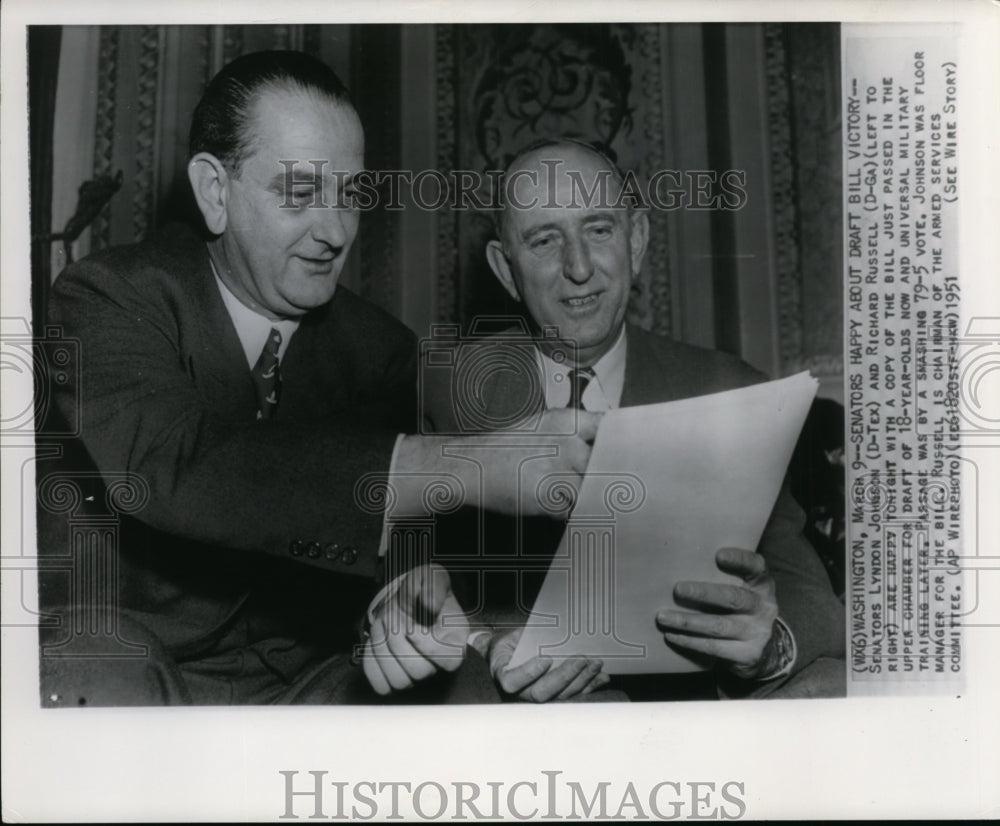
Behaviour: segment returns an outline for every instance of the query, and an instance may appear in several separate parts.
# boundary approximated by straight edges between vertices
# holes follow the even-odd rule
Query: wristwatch
[[[791,671],[797,656],[797,648],[794,638],[785,622],[780,617],[776,617],[772,636],[775,646],[776,665],[773,672],[757,679],[761,681],[768,681],[787,676]]]

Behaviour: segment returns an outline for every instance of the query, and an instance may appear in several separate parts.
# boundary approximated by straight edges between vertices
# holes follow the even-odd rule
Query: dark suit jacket
[[[784,487],[768,522],[758,549],[774,577],[780,615],[794,633],[798,649],[796,671],[822,656],[841,657],[844,651],[844,608],[836,598],[819,558],[802,534],[804,514]],[[634,406],[682,399],[750,385],[765,380],[763,375],[731,355],[682,344],[628,325],[626,369],[620,406]],[[481,382],[462,381],[453,388],[443,373],[435,374],[436,384],[425,383],[424,409],[425,427],[447,432],[462,430],[463,412],[480,405],[494,422],[509,422],[523,412],[520,425],[530,431],[544,401],[539,383],[518,366],[533,363],[514,357],[505,361],[508,369],[490,371]],[[552,520],[529,520],[519,528],[504,524],[487,514],[481,535],[486,541],[491,568],[503,568],[501,543],[507,544],[508,567],[537,568],[556,550],[563,525]],[[464,527],[458,519],[440,531],[439,545],[459,547],[476,516],[466,514]],[[523,577],[528,607],[541,584],[541,575]],[[461,397],[462,388],[475,387],[481,391],[481,401]],[[518,348],[518,335],[504,336],[502,346]],[[465,594],[471,602],[490,601],[490,595]],[[514,577],[508,577],[506,596],[509,602]],[[519,556],[515,551],[520,541],[523,551]]]
[[[79,378],[56,388],[58,405],[69,420],[80,414],[85,451],[105,479],[123,471],[142,477],[149,490],[148,504],[120,526],[120,605],[157,635],[177,659],[194,658],[213,647],[237,614],[252,610],[249,635],[316,633],[340,647],[356,632],[352,623],[374,590],[383,515],[359,504],[354,488],[364,473],[388,470],[395,436],[415,427],[415,338],[399,321],[340,286],[331,304],[306,314],[290,342],[281,364],[282,396],[275,419],[256,422],[256,401],[247,361],[215,283],[204,241],[188,227],[172,226],[148,242],[106,250],[70,266],[55,283],[50,316],[65,335],[79,341],[80,362],[68,374]]]

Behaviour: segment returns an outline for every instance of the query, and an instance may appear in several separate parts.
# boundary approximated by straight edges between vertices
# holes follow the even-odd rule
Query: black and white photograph
[[[735,819],[747,817],[981,817],[998,812],[986,742],[999,733],[994,697],[998,588],[995,448],[1000,437],[1000,298],[996,291],[987,127],[996,126],[995,10],[974,2],[959,10],[887,4],[885,19],[867,20],[861,4],[727,6],[710,14],[686,4],[571,11],[379,8],[166,8],[102,15],[54,3],[48,16],[17,3],[5,16],[3,145],[3,631],[5,820],[425,819]],[[66,794],[42,794],[46,754]]]

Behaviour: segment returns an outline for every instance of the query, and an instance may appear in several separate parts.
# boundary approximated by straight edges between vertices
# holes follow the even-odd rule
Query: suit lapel
[[[181,344],[188,368],[213,409],[228,419],[254,419],[256,415],[256,397],[248,363],[234,325],[220,294],[212,269],[207,248],[201,239],[193,234],[182,242],[187,246],[180,255],[187,264],[177,269],[184,306],[180,308],[180,324],[189,334]]]
[[[627,349],[624,381],[620,406],[625,407],[649,404],[671,400],[676,397],[671,393],[670,383],[665,377],[663,368],[656,353],[650,345],[642,331],[631,325],[626,325]]]
[[[344,367],[344,354],[352,352],[347,342],[338,342],[337,338],[342,334],[350,334],[350,330],[340,330],[342,319],[337,317],[337,296],[331,303],[306,315],[291,340],[281,362],[282,396],[277,415],[293,415],[300,419],[319,418],[350,407],[355,384]]]
[[[184,306],[179,310],[181,327],[188,331],[183,344],[188,368],[214,411],[227,420],[256,420],[257,402],[249,365],[234,325],[220,294],[204,242],[193,234],[175,242],[175,252],[185,263],[177,269]],[[307,413],[306,418],[318,418],[349,405],[351,384],[340,363],[335,314],[336,297],[333,303],[306,315],[290,341],[281,361],[282,396],[276,416]],[[329,391],[332,386],[342,391],[336,396]]]
[[[762,378],[733,357],[676,342],[629,325],[627,329],[628,349],[621,407],[679,400],[744,386]]]

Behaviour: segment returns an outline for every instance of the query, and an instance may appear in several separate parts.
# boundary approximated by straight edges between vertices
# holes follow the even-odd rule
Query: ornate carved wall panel
[[[456,145],[455,162],[460,168],[479,171],[502,170],[517,151],[534,139],[564,134],[589,141],[606,151],[624,168],[634,170],[641,177],[663,166],[661,27],[656,25],[616,24],[459,25],[438,37],[455,68],[439,76],[438,84],[455,82],[455,123],[439,116],[439,146]],[[443,306],[455,302],[458,320],[467,324],[475,315],[518,310],[497,284],[485,261],[483,250],[494,229],[490,213],[463,211],[457,215],[457,294],[454,299],[443,284]],[[669,333],[672,301],[664,215],[653,215],[653,241],[630,309],[634,321]],[[447,93],[438,95],[438,106],[450,107]],[[483,202],[489,200],[487,186],[481,190]]]

